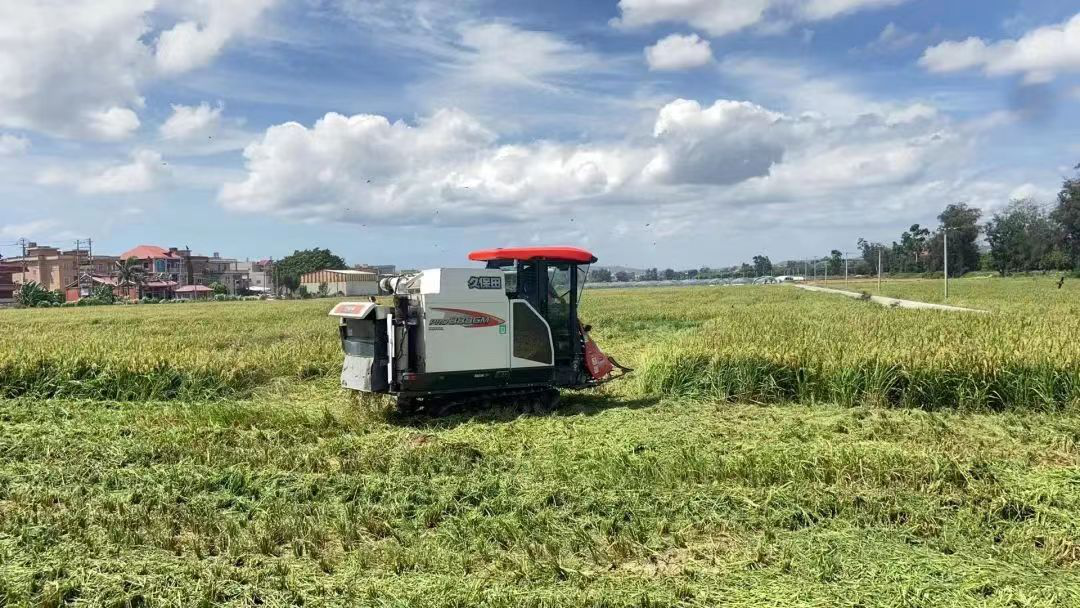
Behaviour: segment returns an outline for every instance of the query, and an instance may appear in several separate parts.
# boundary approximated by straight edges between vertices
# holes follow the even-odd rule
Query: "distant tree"
[[[650,268],[645,270],[644,274],[641,278],[641,280],[646,281],[655,281],[659,280],[659,271],[655,268]]]
[[[992,268],[1004,276],[1010,272],[1043,269],[1055,269],[1060,266],[1065,256],[1058,251],[1057,255],[1052,255],[1061,241],[1059,229],[1039,205],[1029,200],[1015,200],[1004,210],[996,214],[986,225],[986,237],[991,249],[990,254]]]
[[[615,280],[618,282],[628,282],[632,280],[631,276],[628,272],[624,271],[619,271],[615,273]]]
[[[830,275],[838,276],[843,273],[843,269],[844,265],[842,252],[834,249],[830,253],[830,257],[827,259],[828,271]]]
[[[214,295],[227,295],[228,291],[227,287],[223,284],[219,282],[212,282],[209,286],[212,290]]]
[[[1065,180],[1058,196],[1057,204],[1051,215],[1052,219],[1060,226],[1062,241],[1061,246],[1064,252],[1068,257],[1072,268],[1080,268],[1080,173],[1074,178]],[[1080,163],[1074,168],[1080,171]]]
[[[942,270],[944,266],[943,251],[943,232],[948,229],[949,261],[949,275],[958,276],[979,268],[980,260],[980,253],[977,245],[980,229],[978,222],[981,216],[981,211],[964,203],[949,204],[938,217],[942,224],[927,244],[928,251],[927,255],[928,269],[935,272]]]
[[[287,286],[290,290],[298,290],[300,277],[306,273],[329,269],[334,269],[338,270],[347,268],[344,259],[334,254],[328,249],[315,248],[306,250],[296,250],[292,255],[286,256],[274,264],[275,284]]]
[[[699,272],[697,269],[690,269],[683,272],[683,273],[687,279],[697,279]]]
[[[926,253],[926,248],[930,235],[930,230],[922,227],[916,223],[911,226],[908,231],[902,232],[899,247],[902,261],[901,265],[902,269],[918,272],[925,269],[921,259]]]
[[[754,271],[757,276],[768,275],[773,275],[773,265],[768,256],[760,255],[755,255],[752,260]]]
[[[321,298],[328,297],[329,293],[329,286],[325,281],[319,284],[317,291],[317,296]]]
[[[749,277],[754,275],[754,267],[749,264],[744,262],[740,266],[735,272],[741,277]]]
[[[589,274],[589,280],[595,282],[604,283],[611,282],[613,278],[611,271],[605,268],[593,268]]]
[[[91,290],[91,298],[104,304],[111,304],[115,302],[117,298],[112,286],[105,284],[99,284]]]
[[[668,268],[663,270],[661,275],[663,279],[669,281],[677,279],[677,273],[672,268]]]
[[[40,283],[33,281],[28,281],[20,286],[14,297],[16,302],[19,306],[27,308],[53,304],[55,302],[62,302],[64,298],[62,294],[45,289]]]
[[[880,253],[881,268],[883,272],[888,272],[892,270],[898,271],[901,269],[893,263],[896,256],[894,248],[879,242],[871,242],[861,238],[856,242],[861,254],[861,260],[867,270],[868,273],[877,274]]]

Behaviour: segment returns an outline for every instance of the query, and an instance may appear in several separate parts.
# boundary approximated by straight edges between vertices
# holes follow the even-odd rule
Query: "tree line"
[[[890,272],[935,273],[944,271],[944,248],[947,232],[949,275],[959,275],[976,270],[996,271],[1003,275],[1018,272],[1043,271],[1080,271],[1080,175],[1064,181],[1054,203],[1042,204],[1030,199],[1012,200],[1007,207],[980,224],[983,215],[980,210],[961,203],[949,205],[938,217],[940,224],[934,231],[915,224],[889,245],[858,239],[861,256],[860,272],[876,272],[880,253],[883,270]],[[985,238],[985,248],[980,249],[980,238]]]
[[[858,258],[846,259],[842,251],[833,249],[829,256],[806,260],[791,260],[774,263],[766,255],[755,255],[750,262],[718,269],[703,268],[679,271],[668,268],[662,271],[652,268],[636,275],[627,271],[612,272],[601,267],[590,271],[590,281],[616,282],[769,276],[779,274],[813,274],[815,268],[832,276],[841,276],[846,271],[854,275],[875,274],[880,266],[884,273],[943,273],[945,263],[945,244],[947,239],[949,275],[955,277],[975,270],[996,271],[1003,275],[1018,272],[1043,271],[1080,271],[1080,173],[1075,177],[1065,179],[1055,201],[1046,205],[1030,199],[1015,200],[985,221],[981,210],[962,202],[948,205],[938,216],[939,225],[933,228],[913,224],[891,243],[875,242],[862,238],[857,240]]]

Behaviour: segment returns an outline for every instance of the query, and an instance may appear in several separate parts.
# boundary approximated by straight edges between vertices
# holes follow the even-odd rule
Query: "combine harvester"
[[[604,354],[589,338],[590,326],[579,322],[578,307],[590,264],[598,260],[592,253],[575,247],[522,247],[473,251],[468,259],[487,263],[485,268],[442,268],[425,270],[415,275],[383,279],[380,287],[394,296],[392,306],[347,301],[336,305],[329,315],[340,318],[340,337],[345,356],[341,386],[357,391],[397,395],[398,410],[440,412],[465,403],[509,398],[537,402],[544,408],[556,405],[560,388],[575,389],[594,387],[632,372]]]

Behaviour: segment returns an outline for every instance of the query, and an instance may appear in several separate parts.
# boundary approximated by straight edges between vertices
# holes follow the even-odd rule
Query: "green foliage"
[[[1048,269],[1058,269],[1065,260],[1063,254],[1055,247],[1060,241],[1060,236],[1056,227],[1048,215],[1039,205],[1029,200],[1014,201],[1004,210],[996,214],[986,225],[986,236],[991,248],[991,256],[993,268],[1003,275],[1011,272]]]
[[[971,207],[964,203],[950,204],[938,217],[942,225],[927,243],[927,262],[926,269],[932,272],[944,271],[944,231],[948,230],[948,243],[949,247],[948,258],[950,276],[961,276],[980,267],[980,254],[977,242],[981,229],[978,223],[981,213],[979,209]]]
[[[112,287],[109,285],[102,284],[95,287],[92,291],[92,297],[103,304],[113,304],[117,299]]]
[[[328,249],[316,249],[299,250],[275,263],[274,267],[275,279],[275,284],[283,285],[294,291],[298,289],[300,277],[307,273],[327,269],[347,269],[344,259],[334,254]]]
[[[15,295],[15,300],[18,305],[25,308],[42,308],[51,306],[54,303],[61,304],[64,300],[63,292],[46,290],[40,283],[33,281],[28,281],[20,286]]]
[[[329,289],[327,283],[324,282],[319,284],[317,291],[317,297],[329,297]]]
[[[117,284],[123,287],[136,286],[137,298],[142,299],[142,287],[145,280],[145,276],[141,261],[135,258],[127,258],[129,259],[116,261],[114,270],[117,280]]]
[[[611,271],[605,268],[593,268],[589,274],[588,280],[593,282],[606,283],[610,282],[614,279]]]
[[[1052,217],[1058,224],[1062,232],[1062,247],[1065,253],[1069,258],[1073,268],[1080,268],[1080,177],[1065,180],[1061,190],[1058,195],[1057,205],[1052,213]],[[1076,169],[1080,169],[1080,165],[1076,165]]]
[[[215,281],[209,285],[215,295],[228,295],[228,291],[227,287],[223,284],[219,282]]]
[[[843,254],[841,251],[835,249],[830,252],[830,256],[827,261],[828,273],[833,276],[839,276],[843,274],[844,267]]]
[[[768,256],[762,255],[755,255],[752,260],[754,271],[757,276],[772,275],[774,272],[772,263]]]

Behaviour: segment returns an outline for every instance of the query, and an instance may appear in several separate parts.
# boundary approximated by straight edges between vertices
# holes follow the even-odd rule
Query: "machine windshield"
[[[585,264],[577,266],[577,271],[578,275],[577,279],[577,299],[580,303],[582,296],[584,287],[589,273],[590,265]]]

